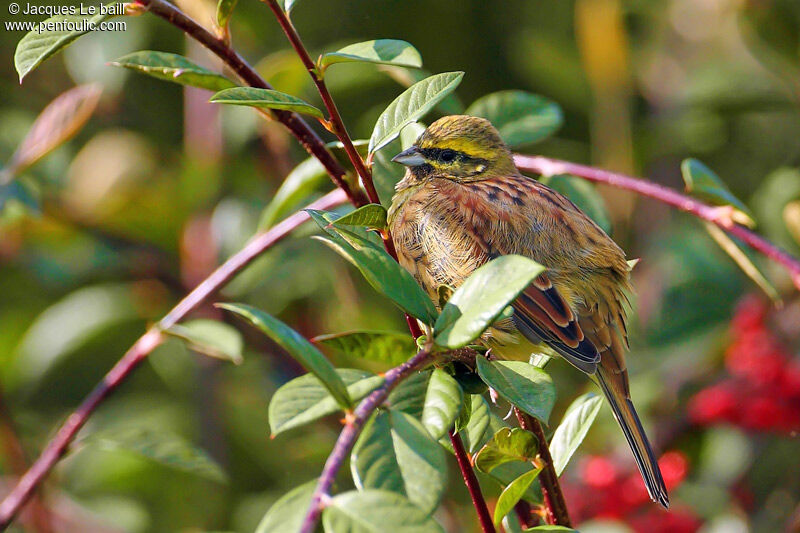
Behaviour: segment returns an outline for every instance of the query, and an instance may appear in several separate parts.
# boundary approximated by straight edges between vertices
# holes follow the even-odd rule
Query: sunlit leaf
[[[308,423],[341,410],[341,408],[330,394],[328,390],[314,374],[307,374],[294,379],[283,385],[274,393],[269,405],[269,419],[271,432],[273,436],[288,430]],[[352,369],[335,369],[338,374],[347,387],[348,394],[354,401],[358,401],[383,383],[384,379],[367,371]]]
[[[345,226],[350,226],[363,227],[381,230],[387,228],[387,211],[382,205],[376,204],[367,204],[347,214],[336,220],[333,224],[340,227]]]
[[[323,118],[323,114],[319,109],[299,98],[275,90],[249,87],[233,87],[216,93],[209,101],[216,103],[254,107],[259,108],[284,110],[306,114],[318,118]]]
[[[587,393],[574,400],[565,413],[551,440],[550,449],[554,467],[557,475],[561,475],[573,454],[581,444],[598,413],[602,404],[601,398],[591,393]]]
[[[492,324],[511,302],[545,269],[533,260],[521,256],[510,255],[497,258],[482,266],[472,273],[448,300],[434,327],[434,340],[438,345],[453,349],[463,347],[478,338],[488,326]]]
[[[82,35],[90,32],[92,27],[120,13],[120,4],[108,3],[100,13],[90,17],[83,15],[58,15],[37,23],[37,28],[24,35],[17,45],[14,58],[15,66],[21,83],[25,76],[47,59]]]
[[[513,461],[530,462],[538,455],[538,442],[534,434],[520,428],[502,428],[484,445],[474,458],[474,465],[482,472],[489,473],[495,468],[505,463]]]
[[[555,402],[556,392],[551,377],[542,370],[522,361],[489,361],[483,357],[477,357],[477,364],[478,372],[484,381],[499,394],[515,406],[545,423],[548,419]]]
[[[696,197],[718,206],[730,205],[737,209],[732,216],[735,221],[751,227],[755,225],[751,211],[737,198],[733,194],[718,176],[710,169],[697,159],[690,158],[684,160],[681,165],[681,170],[687,191]]]
[[[217,5],[216,14],[216,19],[217,25],[221,28],[227,28],[231,17],[239,0],[219,0]]]
[[[411,69],[389,66],[379,67],[398,83],[405,87],[408,87],[431,76],[432,73],[424,69]],[[444,114],[463,114],[465,108],[463,104],[455,93],[450,93],[443,99],[437,103],[436,108]]]
[[[574,203],[608,234],[612,231],[611,219],[604,201],[602,197],[591,183],[583,179],[568,175],[561,174],[552,176],[541,176],[540,181],[546,185],[569,198]]]
[[[435,369],[430,378],[425,398],[422,416],[422,423],[434,439],[438,439],[445,435],[452,426],[460,411],[462,402],[462,391],[455,379],[441,369]]]
[[[303,520],[308,509],[317,483],[317,478],[289,491],[276,501],[261,520],[254,533],[296,533],[300,530]]]
[[[243,359],[242,354],[244,342],[240,333],[233,327],[223,322],[207,319],[196,319],[172,326],[166,332],[185,341],[190,349],[209,356],[229,361],[240,365]]]
[[[318,159],[313,157],[305,160],[295,167],[283,181],[270,202],[262,212],[259,222],[258,229],[263,231],[270,228],[321,186],[329,182],[329,177],[325,169]]]
[[[429,382],[432,372],[428,369],[414,374],[406,379],[395,388],[390,394],[386,402],[386,405],[397,411],[402,411],[416,418],[421,418],[424,407],[424,401]]]
[[[516,90],[509,90],[489,94],[477,100],[467,108],[465,114],[486,118],[497,128],[506,144],[512,147],[518,147],[538,142],[548,137],[560,128],[563,122],[563,115],[561,109],[555,102],[538,95]]]
[[[449,72],[431,76],[413,85],[394,100],[379,117],[370,139],[369,152],[372,153],[380,149],[398,136],[405,125],[420,118],[433,108],[436,104],[453,91],[462,80],[464,72]]]
[[[39,115],[12,157],[8,167],[8,172],[13,175],[21,173],[68,140],[80,130],[88,120],[98,104],[102,91],[100,85],[93,84],[74,87],[55,98]]]
[[[388,524],[393,533],[444,533],[442,527],[423,511],[399,494],[386,491],[370,490],[361,492],[352,491],[337,495],[330,500],[323,513],[323,524],[325,533],[386,533]]]
[[[186,472],[218,482],[227,482],[227,476],[220,466],[209,457],[207,453],[176,435],[169,434],[161,430],[156,431],[138,428],[136,429],[108,432],[91,437],[89,442],[107,448],[124,450],[141,456],[170,468]]]
[[[495,524],[499,525],[505,515],[509,513],[525,494],[530,486],[542,470],[538,468],[525,473],[513,481],[503,490],[498,499],[494,512],[493,519]]]
[[[389,364],[395,366],[404,362],[416,352],[416,344],[408,333],[383,332],[379,331],[356,331],[316,336],[311,342],[322,344],[350,357],[356,357]]]
[[[354,481],[359,490],[377,489],[391,491],[405,496],[428,515],[438,507],[446,485],[446,465],[444,452],[415,418],[401,411],[391,410],[378,412],[367,425],[354,448],[351,457],[351,468]]]
[[[392,39],[378,39],[349,45],[335,52],[327,53],[323,55],[320,61],[320,66],[323,70],[335,63],[352,62],[366,62],[416,68],[422,67],[422,60],[418,51],[409,43],[405,41]]]
[[[312,219],[327,233],[327,237],[316,237],[357,267],[364,277],[373,288],[389,298],[404,311],[430,325],[435,321],[437,313],[430,299],[419,286],[413,277],[376,244],[359,235],[331,225],[337,218],[332,214],[309,210]]]
[[[261,310],[244,304],[229,304],[225,303],[216,305],[241,317],[248,321],[282,347],[305,368],[319,378],[341,407],[348,409],[352,406],[352,401],[342,380],[331,363],[327,360],[323,354],[297,332],[282,322]]]
[[[225,89],[236,87],[236,84],[224,76],[196,64],[185,57],[177,54],[148,50],[144,50],[125,55],[110,63],[112,65],[144,73],[155,78],[176,83],[183,85],[196,87],[213,91],[221,91]]]
[[[800,245],[800,201],[794,201],[786,204],[783,213],[783,217],[787,228],[794,239]]]

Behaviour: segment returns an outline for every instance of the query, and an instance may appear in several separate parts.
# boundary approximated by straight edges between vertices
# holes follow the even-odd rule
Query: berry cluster
[[[766,325],[768,307],[764,302],[755,298],[747,298],[738,306],[731,324],[732,341],[725,354],[725,365],[730,375],[723,380],[700,391],[689,401],[688,410],[690,420],[699,425],[733,424],[749,431],[793,434],[800,431],[800,361],[792,356]]]
[[[622,468],[610,458],[602,456],[593,456],[585,459],[581,465],[579,483],[563,481],[562,486],[571,516],[577,524],[592,519],[606,519],[623,521],[638,533],[694,533],[702,526],[701,520],[689,509],[674,505],[667,511],[651,503],[639,472],[632,468]],[[688,460],[681,452],[673,451],[664,454],[658,461],[668,490],[672,491],[685,479],[688,469]]]

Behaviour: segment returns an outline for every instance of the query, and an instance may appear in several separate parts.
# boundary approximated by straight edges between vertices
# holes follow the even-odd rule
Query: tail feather
[[[654,453],[643,428],[641,422],[629,397],[614,388],[602,366],[598,366],[596,377],[612,409],[615,418],[619,424],[632,451],[640,472],[643,478],[650,497],[654,502],[658,502],[665,508],[669,508],[669,499],[664,481]]]

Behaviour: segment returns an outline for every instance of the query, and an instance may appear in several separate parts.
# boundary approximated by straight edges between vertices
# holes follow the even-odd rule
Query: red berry
[[[676,451],[671,451],[662,455],[658,462],[660,468],[667,488],[671,490],[678,486],[686,476],[688,469],[688,461],[686,457],[682,452]]]
[[[617,470],[614,464],[607,458],[600,456],[595,456],[588,459],[583,466],[583,477],[586,484],[595,488],[607,488],[613,484],[617,478]]]
[[[690,420],[696,424],[707,425],[731,420],[735,415],[738,403],[738,399],[736,395],[730,387],[723,383],[712,386],[701,391],[694,396],[690,401],[688,405],[688,412]]]

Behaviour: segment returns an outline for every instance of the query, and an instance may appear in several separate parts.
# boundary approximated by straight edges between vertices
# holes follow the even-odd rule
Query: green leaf
[[[490,410],[487,401],[480,395],[475,394],[470,396],[469,418],[465,426],[460,432],[465,448],[472,454],[481,447],[486,436],[487,430],[490,424]]]
[[[233,327],[223,322],[209,319],[196,319],[172,326],[165,332],[185,341],[190,349],[208,356],[230,361],[236,364],[241,364],[243,360],[242,352],[244,343],[241,334]]]
[[[127,430],[108,432],[92,436],[90,442],[106,448],[126,451],[153,461],[170,468],[189,473],[218,482],[223,483],[227,481],[227,476],[220,466],[209,457],[207,453],[176,435],[167,433],[161,430],[157,431],[140,428]]]
[[[299,98],[275,90],[249,87],[233,87],[219,92],[212,96],[210,102],[232,105],[239,105],[259,108],[276,109],[301,113],[322,119],[324,115],[319,109]]]
[[[567,197],[574,203],[608,234],[612,231],[611,219],[602,196],[597,191],[595,186],[583,179],[564,174],[551,176],[542,176],[539,181]]]
[[[221,91],[225,89],[236,87],[236,84],[224,76],[196,64],[185,57],[177,54],[147,50],[143,50],[126,55],[110,63],[111,65],[141,72],[155,78],[176,83],[183,85],[196,87],[213,91]]]
[[[436,344],[452,349],[461,348],[478,338],[488,326],[492,324],[505,309],[545,268],[531,259],[515,255],[508,255],[499,257],[480,267],[470,275],[448,300],[434,326],[434,339]]]
[[[327,360],[323,354],[298,333],[282,322],[257,308],[242,304],[217,304],[217,307],[227,310],[243,318],[248,321],[282,347],[306,369],[318,377],[342,408],[349,409],[352,405],[352,401],[342,380],[331,363]]]
[[[428,386],[432,373],[429,369],[414,374],[406,379],[401,383],[392,391],[387,399],[386,404],[392,409],[398,411],[402,411],[416,418],[421,418],[424,407],[424,401]]]
[[[287,14],[291,12],[295,5],[299,0],[282,0],[284,8],[284,9]]]
[[[434,439],[438,439],[444,436],[452,426],[458,416],[462,403],[462,391],[455,379],[441,369],[434,369],[431,376],[425,398],[422,416],[422,423]]]
[[[416,342],[406,333],[402,333],[375,331],[355,331],[335,334],[321,335],[313,338],[312,342],[321,344],[349,357],[356,357],[388,364],[392,366],[396,366],[404,362],[417,351]]]
[[[399,494],[377,490],[362,491],[350,491],[333,497],[323,512],[323,525],[326,533],[385,533],[389,524],[393,533],[444,533],[442,527],[427,514]]]
[[[483,472],[488,473],[498,466],[511,461],[530,462],[538,455],[538,443],[534,434],[520,428],[501,428],[494,435],[481,449],[474,458],[474,463],[477,469]]]
[[[102,87],[96,84],[76,86],[61,94],[49,103],[39,115],[21,143],[14,153],[8,166],[8,172],[12,175],[18,174],[30,167],[75,135],[86,123],[96,108],[102,92]]]
[[[408,69],[389,66],[381,67],[389,76],[404,87],[408,87],[431,76],[432,73],[424,69]],[[454,114],[464,114],[465,107],[455,93],[451,93],[435,105],[440,112],[447,115]]]
[[[392,39],[378,39],[349,45],[335,52],[327,53],[322,56],[319,65],[323,71],[332,64],[347,62],[362,62],[382,64],[388,64],[405,67],[418,68],[422,66],[422,60],[418,51],[409,43],[405,41]]]
[[[219,0],[217,5],[216,18],[217,25],[221,28],[227,28],[231,17],[239,0]]]
[[[551,377],[544,371],[525,362],[519,361],[489,361],[482,357],[477,357],[477,370],[482,379],[499,394],[515,406],[545,423],[548,419],[555,402],[556,392]]]
[[[321,186],[329,182],[329,177],[325,169],[318,159],[312,157],[307,159],[296,166],[283,181],[270,202],[262,212],[258,226],[259,232],[270,228]]]
[[[718,206],[730,205],[740,212],[734,215],[735,221],[751,227],[755,225],[752,213],[739,199],[735,197],[719,177],[709,168],[697,159],[690,158],[684,160],[681,165],[681,172],[686,185],[687,192],[698,198]]]
[[[380,230],[386,229],[387,225],[387,211],[381,204],[367,204],[343,216],[335,221],[333,225],[338,227],[349,226],[363,227]]]
[[[449,72],[431,76],[413,85],[396,98],[384,111],[378,119],[370,139],[369,153],[375,152],[396,138],[400,133],[404,126],[419,119],[456,88],[463,78],[464,72]]]
[[[444,452],[415,418],[401,411],[379,411],[368,424],[354,447],[351,458],[351,470],[356,487],[360,490],[377,489],[391,491],[405,496],[427,514],[432,513],[438,506],[445,489],[447,469]]]
[[[321,381],[314,374],[307,374],[294,379],[283,385],[276,391],[269,403],[269,420],[271,431],[273,437],[283,432],[308,423],[341,410],[341,406],[337,404]],[[336,369],[337,373],[345,384],[349,395],[356,402],[383,384],[384,378],[362,370],[350,369]]]
[[[571,457],[580,445],[600,410],[602,399],[592,393],[587,393],[574,400],[567,410],[551,440],[550,450],[557,476],[562,474]]]
[[[310,505],[318,480],[314,479],[291,490],[276,501],[261,520],[256,529],[255,533],[297,533],[301,527],[306,513]]]
[[[524,474],[517,478],[506,487],[499,496],[494,512],[493,520],[496,525],[500,524],[504,516],[509,513],[525,494],[532,483],[540,473],[542,469],[536,468]]]
[[[428,324],[432,324],[436,320],[437,312],[431,300],[420,287],[412,276],[376,244],[359,235],[331,225],[337,219],[330,213],[308,210],[313,220],[327,233],[328,237],[316,237],[357,267],[369,284],[376,290],[389,298],[404,311]]]
[[[119,10],[119,4],[110,3],[105,6],[105,12],[93,16],[87,19],[86,15],[58,15],[37,23],[37,28],[24,35],[17,45],[14,58],[15,66],[21,83],[25,76],[47,59],[81,36],[91,31],[90,25],[97,25],[113,16],[108,10]],[[76,28],[72,30],[56,30],[56,28],[68,28],[70,27]],[[48,25],[53,25],[53,30],[48,31]]]
[[[475,101],[466,110],[466,114],[485,118],[491,121],[498,130],[504,141],[511,147],[518,147],[538,142],[548,137],[560,128],[563,123],[563,115],[561,109],[555,102],[538,95],[516,90],[508,90],[489,94]]]

